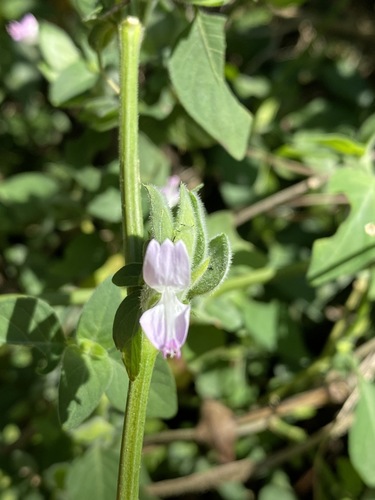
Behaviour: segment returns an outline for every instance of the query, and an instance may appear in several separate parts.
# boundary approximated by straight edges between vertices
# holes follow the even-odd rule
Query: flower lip
[[[167,286],[177,291],[182,291],[190,287],[190,260],[184,243],[181,240],[174,244],[168,238],[160,245],[154,238],[149,244],[147,248],[143,268],[143,276],[147,285],[161,293]]]
[[[181,302],[177,295],[188,289],[190,285],[190,263],[188,254],[184,243],[180,240],[175,244],[167,239],[161,244],[153,238],[147,248],[143,268],[143,274],[144,280],[147,285],[162,295],[156,305],[143,313],[140,319],[140,323],[144,332],[152,344],[163,353],[164,357],[169,356],[175,356],[180,357],[180,350],[186,340],[189,324],[190,306]]]

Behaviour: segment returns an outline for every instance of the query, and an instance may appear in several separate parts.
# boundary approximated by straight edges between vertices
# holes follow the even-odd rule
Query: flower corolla
[[[159,189],[165,196],[168,202],[169,207],[172,208],[178,204],[180,195],[179,190],[180,185],[181,181],[180,177],[177,175],[173,175],[167,178],[166,184]]]
[[[189,256],[185,245],[181,240],[174,244],[171,240],[167,239],[161,244],[153,238],[147,248],[143,265],[143,277],[146,284],[161,295],[159,300],[154,306],[143,313],[140,319],[140,323],[144,332],[152,344],[163,353],[164,357],[171,356],[181,357],[181,346],[185,343],[189,327],[190,305],[185,304],[180,301],[181,296],[188,290],[191,282],[191,270]]]
[[[19,42],[23,41],[29,44],[36,42],[38,36],[39,28],[39,24],[37,20],[33,14],[28,13],[19,21],[12,21],[6,25],[7,32],[14,41]]]

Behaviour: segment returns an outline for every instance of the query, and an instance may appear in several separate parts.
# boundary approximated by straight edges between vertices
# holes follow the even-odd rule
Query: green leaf
[[[116,286],[123,287],[129,287],[140,286],[142,283],[142,271],[143,263],[132,263],[128,264],[117,271],[113,276],[112,281]]]
[[[83,345],[83,350],[75,345],[68,346],[64,353],[59,388],[59,399],[58,403],[59,417],[61,423],[65,429],[72,429],[80,424],[95,410],[104,392],[110,383],[112,375],[112,366],[106,351],[97,344],[85,341]]]
[[[224,32],[225,18],[217,15],[209,15],[198,12],[192,25],[187,32],[183,33],[174,51],[169,63],[169,70],[171,79],[179,99],[188,113],[235,158],[239,159],[243,158],[246,152],[252,118],[250,114],[238,101],[231,92],[224,79],[224,59],[225,43]]]
[[[66,68],[75,62],[80,58],[80,53],[75,45],[64,31],[55,25],[45,22],[40,23],[39,44],[42,55],[47,64],[54,70],[59,73]]]
[[[195,214],[191,199],[187,188],[184,184],[180,184],[180,193],[178,209],[175,225],[174,234],[175,234],[174,239],[175,242],[180,240],[184,242],[185,245],[192,262],[195,252],[196,237],[195,230]]]
[[[35,348],[36,357],[41,360],[40,367],[44,371],[51,369],[56,365],[65,346],[65,339],[58,319],[53,309],[45,302],[39,299],[30,297],[9,295],[0,298],[0,343],[16,344]]]
[[[174,232],[173,221],[173,217],[167,201],[164,195],[160,191],[159,189],[151,185],[145,185],[150,199],[151,209],[150,218],[152,235],[159,243],[163,243],[167,239],[172,240]]]
[[[235,223],[233,213],[229,211],[218,211],[209,215],[206,219],[207,225],[207,229],[209,237],[213,237],[220,233],[225,233],[227,236],[231,245],[233,252],[237,252],[243,250],[251,250],[253,247],[251,243],[241,238],[235,228]]]
[[[68,497],[72,499],[89,500],[108,500],[116,497],[116,493],[119,455],[117,451],[112,449],[106,449],[96,445],[88,449],[86,453],[73,461],[66,478],[66,487]]]
[[[112,187],[110,187],[93,198],[87,206],[87,212],[92,216],[110,223],[116,223],[121,222],[122,218],[121,203],[121,199],[119,189]]]
[[[211,240],[209,244],[209,254],[210,260],[207,269],[194,287],[189,292],[189,298],[211,292],[220,285],[225,278],[229,269],[231,261],[231,251],[229,241],[225,234],[220,234]]]
[[[139,319],[141,314],[139,289],[126,297],[120,305],[116,313],[113,326],[113,338],[116,346],[122,353],[125,366],[130,380],[134,380],[139,372],[142,334],[139,323]]]
[[[98,286],[84,307],[78,324],[76,333],[77,339],[88,339],[98,343],[107,350],[113,347],[112,328],[116,311],[120,304],[122,299],[120,290],[114,285],[109,277],[103,283]]]
[[[319,144],[324,145],[330,148],[339,153],[346,155],[351,155],[360,157],[364,155],[366,146],[354,140],[343,135],[337,134],[326,134],[324,135],[319,135],[315,137],[315,141]]]
[[[353,465],[365,483],[371,487],[375,487],[375,478],[374,474],[375,466],[375,456],[374,452],[375,446],[375,385],[362,379],[359,386],[360,392],[360,398],[354,416],[354,422],[349,431],[349,456]]]
[[[375,239],[366,230],[367,224],[374,222],[375,206],[375,177],[362,170],[349,168],[343,168],[335,173],[330,182],[329,191],[333,193],[343,193],[348,197],[351,207],[350,213],[346,220],[341,224],[337,231],[332,237],[320,239],[314,243],[312,258],[308,273],[308,277],[314,286],[318,286],[330,280],[336,279],[340,276],[352,274],[365,267],[375,260]]]
[[[164,358],[159,354],[156,358],[150,389],[147,408],[147,418],[172,418],[177,412],[177,397],[175,381],[168,364]]]
[[[45,199],[47,200],[56,195],[59,190],[59,185],[55,180],[44,173],[32,172],[27,172],[18,174],[3,180],[0,186],[0,201],[6,204],[13,203],[25,203],[33,201],[35,202],[35,198],[42,200]]]
[[[110,360],[112,365],[112,369],[113,375],[110,383],[105,391],[108,398],[111,404],[118,410],[124,412],[125,410],[129,383],[129,379],[123,362],[119,351],[115,351],[110,353]]]
[[[279,305],[276,301],[269,303],[263,303],[258,301],[246,300],[245,306],[243,309],[243,314],[245,325],[251,337],[253,337],[256,343],[271,352],[276,350],[278,342],[278,327]]]
[[[94,86],[98,78],[98,74],[93,72],[88,69],[86,63],[82,60],[77,60],[72,64],[63,69],[55,80],[50,84],[49,97],[51,101],[55,106],[59,106],[89,90]]]

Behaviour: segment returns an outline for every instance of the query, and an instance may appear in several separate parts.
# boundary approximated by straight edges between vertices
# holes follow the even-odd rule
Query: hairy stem
[[[141,457],[143,442],[143,438],[149,390],[155,359],[158,351],[150,344],[147,338],[143,335],[142,344],[142,359],[140,372],[134,381],[130,382],[128,396],[122,439],[119,470],[117,500],[134,500],[138,499],[139,491],[139,479],[141,463]]]
[[[141,200],[141,188],[138,152],[138,81],[139,57],[142,34],[142,25],[136,17],[129,17],[122,22],[120,29],[120,128],[119,132],[120,152],[120,185],[122,202],[124,255],[126,264],[142,261],[143,233],[143,218]],[[139,370],[134,380],[130,381],[124,421],[120,457],[117,494],[117,500],[136,500],[139,496],[139,479],[141,463],[141,456],[149,390],[154,364],[157,352],[142,333],[137,333],[142,336],[140,353]]]
[[[120,156],[120,186],[122,202],[124,252],[126,263],[141,261],[143,240],[143,220],[141,200],[141,186],[139,169],[138,146],[138,76],[139,56],[142,34],[142,27],[138,19],[133,17],[127,17],[120,26],[120,132],[119,136]]]

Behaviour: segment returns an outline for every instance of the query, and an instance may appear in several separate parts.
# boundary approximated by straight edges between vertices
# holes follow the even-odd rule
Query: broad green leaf
[[[138,289],[127,296],[120,305],[116,313],[113,325],[113,338],[116,346],[122,353],[127,372],[130,380],[134,380],[139,372],[142,334],[139,323],[139,319],[141,314],[139,291]]]
[[[199,305],[200,306],[197,313],[198,317],[202,318],[206,322],[212,324],[218,328],[233,332],[237,331],[242,326],[243,320],[241,316],[240,311],[236,303],[236,299],[239,295],[242,297],[241,293],[237,291],[233,291],[222,296],[205,298]]]
[[[26,172],[24,173],[18,174],[2,181],[0,187],[0,201],[6,204],[13,203],[26,203],[31,201],[35,201],[35,199],[46,200],[50,199],[57,194],[59,187],[58,183],[55,180],[44,173],[32,172]]]
[[[172,240],[174,231],[173,224],[173,216],[166,199],[159,189],[151,185],[145,185],[150,199],[151,209],[150,218],[152,235],[159,243],[163,243],[167,239]]]
[[[76,333],[77,339],[88,339],[98,343],[107,350],[113,347],[112,328],[116,312],[122,300],[121,291],[114,285],[109,277],[101,284],[97,288],[84,307],[78,324]]]
[[[126,370],[119,351],[115,351],[110,353],[110,359],[112,366],[112,371],[113,375],[111,381],[106,390],[106,394],[110,402],[117,410],[121,411],[125,411],[126,402],[128,390],[129,380]]]
[[[375,487],[375,477],[374,473],[375,467],[375,456],[374,452],[375,446],[375,388],[374,384],[361,379],[359,387],[360,391],[360,398],[354,416],[354,422],[349,431],[349,456],[353,465],[365,483],[371,487]]]
[[[116,495],[119,455],[117,451],[112,449],[106,449],[96,445],[88,449],[86,453],[73,461],[68,473],[66,480],[66,487],[68,498],[84,500],[105,500],[114,499]]]
[[[156,358],[154,369],[152,377],[147,409],[147,416],[150,418],[171,418],[177,413],[177,398],[175,381],[168,364],[164,358],[159,354]]]
[[[113,276],[112,281],[116,286],[123,287],[127,287],[140,286],[142,283],[142,269],[143,263],[132,263],[126,265],[117,271]]]
[[[109,187],[96,196],[95,196],[87,206],[87,212],[92,216],[105,221],[112,223],[116,223],[121,222],[122,218],[121,203],[121,199],[119,190],[113,187]]]
[[[180,184],[180,195],[177,215],[176,218],[174,233],[175,234],[174,239],[175,242],[180,240],[183,241],[190,257],[190,261],[192,261],[195,254],[196,237],[195,228],[195,214],[191,199],[187,188],[184,184]]]
[[[80,58],[80,54],[77,48],[65,31],[53,24],[44,22],[40,26],[39,43],[40,49],[43,57],[46,62],[57,74],[75,62]]]
[[[174,51],[169,63],[169,70],[172,82],[179,99],[186,110],[194,119],[201,126],[233,156],[238,159],[243,158],[246,152],[252,118],[250,114],[238,101],[231,92],[224,79],[224,62],[225,42],[224,33],[225,17],[197,12],[194,22],[187,32],[183,33]]]
[[[50,83],[49,96],[51,101],[55,106],[59,106],[76,97],[93,87],[97,80],[98,74],[89,70],[86,63],[82,60],[78,60],[73,63],[62,70],[54,81]]]
[[[272,352],[276,350],[278,341],[278,318],[279,306],[277,302],[264,303],[257,301],[247,300],[243,309],[243,314],[245,325],[250,335],[255,341],[259,345]]]
[[[83,349],[75,345],[68,346],[64,353],[59,388],[58,404],[59,418],[61,423],[65,429],[72,429],[82,423],[96,408],[104,392],[110,383],[112,375],[112,365],[109,359],[107,352],[97,344],[94,343],[88,344],[89,341],[84,341]]]
[[[362,170],[349,168],[344,168],[335,173],[329,185],[329,191],[333,193],[343,193],[348,197],[351,207],[350,213],[346,220],[342,223],[335,234],[331,237],[318,240],[314,244],[311,264],[308,273],[308,277],[314,286],[318,286],[328,281],[343,275],[350,275],[365,267],[375,260],[375,239],[366,229],[370,223],[374,223],[375,211],[375,177]]]
[[[208,235],[212,238],[213,237],[220,233],[225,233],[228,238],[233,252],[236,252],[242,250],[251,250],[253,245],[249,242],[241,238],[235,228],[235,223],[233,214],[229,211],[218,211],[214,213],[209,215],[206,217]]]
[[[37,357],[41,360],[41,369],[45,370],[54,368],[65,346],[65,339],[58,319],[53,309],[45,302],[39,299],[25,296],[9,295],[0,298],[0,344],[4,343],[21,345],[31,347],[35,349]]]
[[[221,234],[212,239],[209,244],[209,254],[210,260],[207,269],[199,280],[189,292],[189,298],[211,292],[217,288],[224,280],[228,272],[231,261],[231,251],[229,241],[225,234]]]

